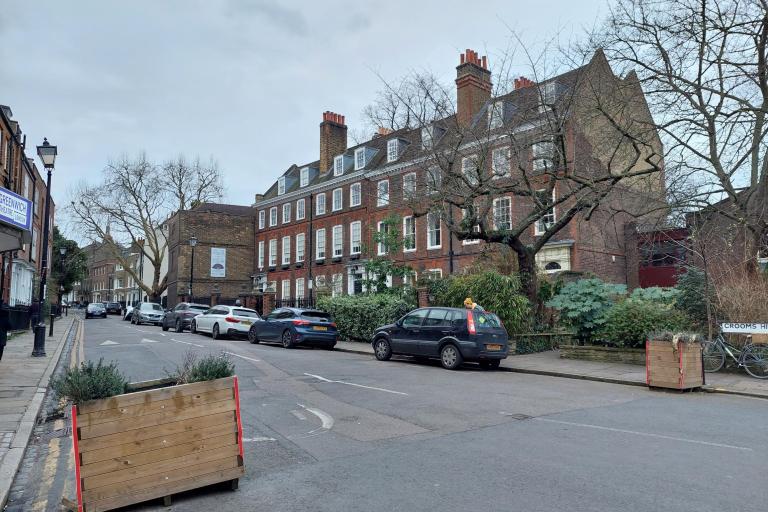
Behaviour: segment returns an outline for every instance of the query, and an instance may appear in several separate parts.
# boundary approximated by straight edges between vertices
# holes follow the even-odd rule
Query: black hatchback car
[[[116,302],[106,302],[105,305],[106,313],[109,314],[115,314],[120,315],[122,311],[122,307],[120,303]]]
[[[336,344],[338,336],[337,328],[330,314],[319,310],[298,308],[280,308],[271,312],[267,317],[260,321],[255,321],[248,331],[248,338],[251,343],[270,342],[279,342],[286,348],[291,348],[299,344],[319,346],[331,351]]]
[[[478,362],[482,367],[495,369],[508,354],[508,335],[501,321],[495,314],[477,309],[470,310],[458,308],[429,307],[412,311],[393,324],[380,327],[376,330],[372,342],[375,356],[378,360],[387,361],[395,354],[432,358],[439,358],[444,368],[452,370],[459,368],[464,361]]]

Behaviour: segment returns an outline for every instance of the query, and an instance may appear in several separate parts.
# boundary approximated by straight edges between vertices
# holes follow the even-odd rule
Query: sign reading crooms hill
[[[0,187],[0,221],[17,228],[29,231],[31,230],[32,210],[32,202],[4,188]]]
[[[761,334],[768,334],[768,323],[755,323],[746,322],[742,323],[721,323],[721,331],[725,333]]]

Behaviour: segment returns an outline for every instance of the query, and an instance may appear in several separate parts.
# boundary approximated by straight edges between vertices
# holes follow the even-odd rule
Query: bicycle
[[[704,371],[708,373],[716,372],[724,366],[726,355],[730,356],[739,367],[743,367],[746,372],[754,378],[763,379],[768,379],[768,344],[755,344],[750,341],[740,349],[724,340],[722,334],[718,334],[714,341],[703,341],[702,346],[702,352]]]

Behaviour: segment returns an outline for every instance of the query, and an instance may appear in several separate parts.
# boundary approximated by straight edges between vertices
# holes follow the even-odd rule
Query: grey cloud
[[[242,0],[230,0],[227,7],[226,14],[233,18],[240,19],[242,15],[250,15],[263,16],[268,21],[281,28],[301,36],[307,35],[309,31],[309,25],[304,15],[301,11],[280,5],[275,2],[270,2]]]

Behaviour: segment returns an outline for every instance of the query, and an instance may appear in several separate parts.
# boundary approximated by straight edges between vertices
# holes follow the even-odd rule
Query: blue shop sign
[[[4,188],[0,187],[0,221],[12,226],[25,230],[30,231],[32,222],[32,202],[27,199]]]

